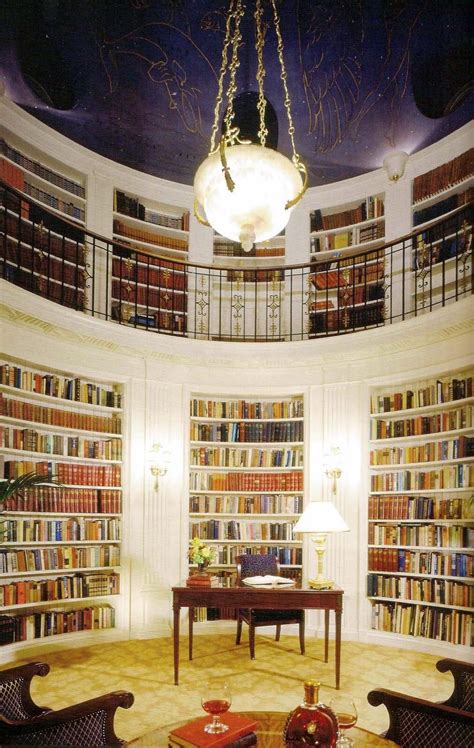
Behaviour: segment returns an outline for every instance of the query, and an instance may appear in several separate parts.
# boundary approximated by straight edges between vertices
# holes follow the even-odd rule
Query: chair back
[[[28,663],[28,664],[0,671],[0,717],[12,721],[29,719],[45,712],[50,711],[46,708],[37,706],[32,700],[30,694],[30,687],[31,681],[34,675],[45,676],[49,671],[49,666],[45,663]]]
[[[280,565],[277,557],[270,554],[244,554],[236,557],[237,571],[237,582],[250,576],[262,576],[268,574],[275,575],[279,575],[280,571]]]

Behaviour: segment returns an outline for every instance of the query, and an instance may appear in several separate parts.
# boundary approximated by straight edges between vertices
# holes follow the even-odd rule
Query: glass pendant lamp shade
[[[227,186],[219,150],[208,156],[200,166],[195,176],[194,187],[197,200],[204,210],[206,219],[217,232],[230,239],[241,243],[244,251],[250,251],[254,242],[264,241],[280,233],[288,222],[292,207],[286,208],[287,203],[295,199],[302,189],[302,179],[301,174],[287,157],[272,149],[253,144],[239,144],[226,148],[226,159],[235,187],[231,192]]]

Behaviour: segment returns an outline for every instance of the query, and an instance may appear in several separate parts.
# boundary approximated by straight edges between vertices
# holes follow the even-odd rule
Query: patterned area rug
[[[36,702],[57,709],[114,690],[130,690],[136,698],[130,710],[118,710],[115,721],[116,733],[123,739],[130,740],[163,725],[204,715],[200,704],[202,682],[211,676],[222,676],[230,683],[233,696],[232,711],[267,710],[289,712],[302,700],[304,679],[315,678],[321,682],[320,700],[328,704],[335,690],[334,647],[331,641],[328,664],[323,662],[323,642],[307,637],[305,657],[300,655],[297,637],[285,636],[277,643],[268,635],[257,634],[255,661],[250,660],[246,638],[239,647],[234,645],[234,633],[195,636],[193,662],[187,661],[187,639],[181,642],[180,686],[173,685],[173,650],[171,637],[149,640],[129,641],[50,653],[31,658],[48,662],[52,670],[45,679],[34,679],[32,691]],[[388,718],[384,707],[374,708],[367,703],[367,694],[372,688],[383,687],[434,700],[446,699],[453,689],[451,675],[438,673],[434,666],[439,657],[387,647],[342,641],[341,690],[354,696],[359,712],[358,726],[379,733],[388,727]]]

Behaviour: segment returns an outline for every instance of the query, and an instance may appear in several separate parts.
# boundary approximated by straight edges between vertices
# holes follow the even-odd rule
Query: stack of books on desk
[[[197,574],[189,576],[186,582],[186,587],[215,587],[219,586],[219,577],[215,575],[205,574]]]
[[[234,713],[228,712],[222,718],[223,722],[229,726],[229,730],[224,733],[212,734],[204,732],[204,727],[213,719],[208,715],[197,719],[173,730],[169,733],[168,744],[169,748],[246,748],[257,744],[257,737],[255,731],[257,725],[256,721],[245,716]]]

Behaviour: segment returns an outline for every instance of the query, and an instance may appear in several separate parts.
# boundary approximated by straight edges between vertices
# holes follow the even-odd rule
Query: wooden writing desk
[[[319,590],[292,588],[256,588],[243,585],[234,587],[207,587],[197,588],[181,586],[173,587],[173,607],[174,681],[177,686],[179,682],[179,651],[180,611],[182,607],[189,608],[189,659],[192,660],[193,642],[193,628],[194,608],[201,607],[226,608],[244,608],[277,610],[290,609],[320,609],[325,611],[325,632],[324,661],[328,662],[329,616],[331,610],[335,611],[335,633],[336,689],[339,689],[340,677],[341,623],[343,597],[344,591],[336,586],[330,590]]]

